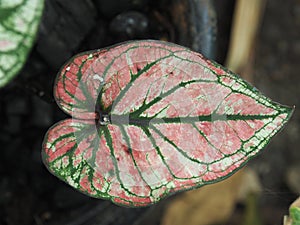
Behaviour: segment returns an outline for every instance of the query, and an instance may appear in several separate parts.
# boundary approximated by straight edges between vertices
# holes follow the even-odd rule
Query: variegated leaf
[[[0,3],[0,88],[6,84],[19,72],[26,60],[29,52],[33,44],[37,31],[38,26],[41,18],[43,8],[44,0],[1,0]]]
[[[51,172],[80,191],[94,197],[109,199],[118,204],[129,206],[144,206],[156,202],[173,192],[194,188],[222,180],[233,173],[259,152],[284,125],[292,114],[292,108],[274,103],[236,75],[225,69],[216,63],[205,59],[198,53],[174,44],[157,41],[136,41],[121,44],[105,49],[84,53],[76,56],[66,64],[58,75],[55,87],[55,95],[58,105],[73,118],[58,123],[48,131],[44,141],[43,155],[44,161]]]

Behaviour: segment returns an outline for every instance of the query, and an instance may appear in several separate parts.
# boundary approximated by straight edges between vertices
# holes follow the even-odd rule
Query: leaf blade
[[[198,53],[177,45],[158,41],[138,41],[125,43],[105,49],[78,55],[65,65],[58,76],[55,91],[57,102],[63,110],[79,121],[89,121],[92,125],[93,139],[98,139],[90,154],[95,156],[92,163],[88,158],[85,162],[89,172],[95,174],[86,177],[84,184],[90,186],[90,191],[85,187],[85,192],[94,197],[107,198],[118,204],[130,206],[142,206],[157,202],[170,193],[198,187],[221,180],[231,175],[266,146],[273,136],[280,131],[292,114],[293,109],[273,102],[259,92],[252,86],[234,74],[215,63],[205,59]],[[98,183],[97,188],[91,188],[93,183]]]

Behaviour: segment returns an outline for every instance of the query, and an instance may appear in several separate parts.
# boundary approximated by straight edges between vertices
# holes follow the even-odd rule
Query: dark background
[[[139,209],[130,209],[117,206],[107,201],[92,199],[74,190],[50,174],[42,163],[40,154],[42,140],[48,128],[56,122],[67,117],[58,107],[54,101],[52,94],[53,83],[57,73],[62,64],[73,55],[81,51],[99,48],[130,39],[159,39],[171,41],[190,47],[224,64],[227,49],[234,4],[234,0],[196,1],[165,0],[159,1],[141,0],[93,0],[48,0],[45,4],[44,12],[36,42],[25,66],[16,79],[4,88],[0,89],[0,141],[1,145],[0,170],[0,225],[24,225],[29,224],[46,225],[63,224],[72,225],[95,224],[100,225],[125,224],[159,224],[165,205],[171,201],[172,197],[153,206]],[[254,84],[264,93],[276,101],[289,105],[299,105],[300,83],[299,84],[300,58],[300,0],[274,1],[267,2],[264,18],[256,44],[253,74]],[[258,202],[264,224],[282,224],[282,216],[288,213],[288,206],[297,196],[297,192],[287,179],[292,171],[300,162],[299,143],[299,115],[296,108],[294,116],[286,128],[276,137],[263,153],[249,164],[258,174],[263,186],[263,193]]]

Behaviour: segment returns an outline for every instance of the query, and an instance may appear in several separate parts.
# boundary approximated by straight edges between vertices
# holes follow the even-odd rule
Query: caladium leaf
[[[292,114],[292,108],[274,103],[236,75],[228,71],[216,63],[203,58],[201,54],[171,43],[156,41],[136,41],[122,44],[108,48],[80,54],[71,59],[62,69],[58,75],[54,90],[57,103],[73,119],[67,119],[53,126],[46,134],[43,147],[43,159],[49,170],[61,179],[77,189],[91,196],[108,199],[118,204],[129,206],[144,206],[158,201],[169,193],[197,187],[222,180],[233,173],[259,152],[284,125]]]
[[[19,71],[22,67],[25,62],[30,49],[31,49],[37,30],[42,13],[43,5],[44,0],[1,0],[0,3],[0,87],[1,87],[8,83]]]

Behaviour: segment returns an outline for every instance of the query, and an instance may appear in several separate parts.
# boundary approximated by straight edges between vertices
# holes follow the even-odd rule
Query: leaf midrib
[[[178,123],[188,124],[192,124],[196,122],[206,122],[223,121],[234,120],[232,121],[243,120],[255,120],[272,119],[276,118],[279,114],[267,115],[245,115],[237,114],[233,115],[217,114],[204,115],[191,117],[192,116],[186,117],[163,118],[149,117],[138,117],[138,118],[131,115],[132,114],[118,115],[112,114],[110,118],[111,118],[110,122],[112,123],[110,124],[121,125],[134,125],[144,127],[148,127],[152,124]]]

